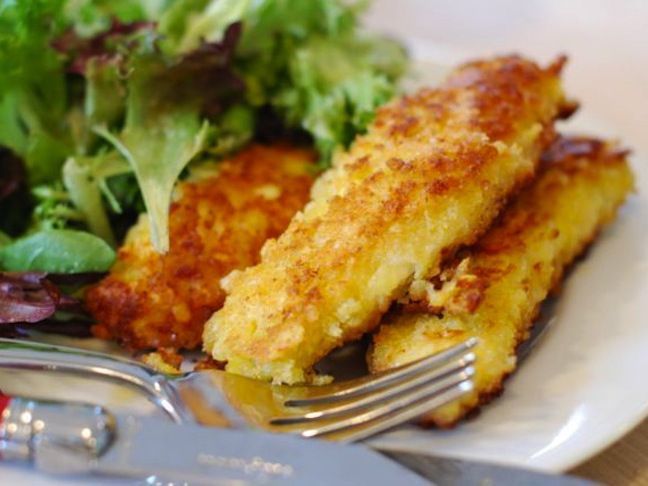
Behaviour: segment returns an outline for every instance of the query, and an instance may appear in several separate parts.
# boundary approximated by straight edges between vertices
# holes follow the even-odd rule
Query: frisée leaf
[[[62,30],[64,23],[62,0],[36,0],[27,2],[0,2],[0,144],[10,148],[25,161],[30,181],[36,183],[48,182],[56,178],[65,158],[72,150],[71,141],[65,127],[67,96],[61,56],[47,43]]]
[[[245,81],[245,101],[251,107],[259,110],[269,105],[288,127],[302,129],[311,135],[319,152],[323,169],[328,166],[333,150],[339,146],[346,147],[356,134],[364,132],[377,107],[390,99],[395,93],[396,81],[404,71],[406,54],[400,45],[384,38],[365,35],[358,26],[358,15],[366,3],[319,0],[302,1],[298,0],[179,0],[162,17],[159,28],[168,38],[170,47],[181,53],[193,49],[205,40],[214,41],[221,39],[229,23],[241,21],[242,34],[232,60],[234,71]]]
[[[95,128],[96,132],[112,144],[128,161],[136,176],[147,210],[151,227],[152,242],[158,251],[164,253],[169,250],[168,218],[170,201],[174,185],[185,166],[205,147],[209,126],[202,114],[207,112],[213,116],[221,111],[223,106],[223,95],[229,91],[235,93],[242,86],[229,70],[229,61],[241,27],[235,24],[228,29],[222,42],[202,45],[197,49],[181,57],[179,61],[169,61],[158,51],[154,49],[134,55],[131,61],[125,124],[120,134],[113,133],[103,126]],[[212,84],[210,96],[204,96],[202,88]]]

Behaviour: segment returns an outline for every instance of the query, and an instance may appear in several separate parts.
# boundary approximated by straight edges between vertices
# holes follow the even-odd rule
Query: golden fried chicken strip
[[[218,281],[230,272],[257,263],[261,246],[269,238],[278,236],[287,226],[291,218],[307,201],[313,179],[311,175],[315,156],[311,151],[283,146],[254,145],[212,168],[199,168],[189,179],[178,184],[170,213],[170,251],[164,255],[158,253],[150,243],[149,228],[145,216],[131,229],[108,276],[86,293],[86,304],[98,321],[93,331],[100,337],[118,339],[132,349],[168,347],[190,349],[200,345],[204,323],[222,305],[225,295]]]
[[[231,275],[223,282],[228,295],[223,308],[212,317],[204,329],[205,350],[217,360],[226,362],[229,371],[275,382],[296,383],[310,380],[311,366],[332,349],[373,329],[392,301],[402,293],[413,277],[429,277],[438,272],[442,260],[459,246],[472,243],[487,228],[510,192],[533,175],[539,155],[553,134],[552,121],[567,107],[558,77],[563,60],[545,69],[516,56],[466,64],[454,72],[441,89],[425,89],[380,108],[367,134],[358,138],[347,153],[337,153],[334,167],[314,190],[311,203],[293,219],[286,232],[276,241],[267,242],[262,251],[262,263]]]
[[[633,185],[632,175],[625,160],[625,154],[612,146],[593,139],[572,138],[558,140],[546,154],[547,166],[534,183],[504,212],[503,216],[475,246],[468,251],[464,260],[435,283],[428,282],[427,287],[415,286],[413,299],[424,297],[417,310],[415,304],[406,305],[404,310],[388,315],[375,335],[368,357],[369,370],[376,372],[404,364],[447,348],[471,336],[478,337],[475,383],[475,390],[458,401],[427,415],[422,422],[444,427],[451,426],[469,412],[501,392],[503,379],[516,367],[516,347],[526,338],[541,303],[559,281],[565,269],[595,236],[603,224],[611,220]]]

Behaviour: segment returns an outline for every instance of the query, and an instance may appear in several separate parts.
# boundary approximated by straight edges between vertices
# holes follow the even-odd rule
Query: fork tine
[[[353,442],[365,439],[369,437],[415,419],[434,409],[438,408],[455,400],[472,391],[474,386],[472,380],[462,382],[434,397],[430,399],[423,399],[409,407],[405,407],[396,413],[389,414],[382,417],[371,422],[366,423],[360,422],[358,425],[349,427],[347,432],[336,439],[341,442]]]
[[[380,389],[376,392],[355,400],[348,401],[342,404],[293,416],[275,418],[269,422],[273,425],[287,425],[318,421],[325,421],[333,418],[351,414],[376,405],[397,396],[406,394],[413,390],[429,384],[451,374],[464,370],[475,361],[475,354],[470,352],[442,366],[432,368],[410,378],[406,378],[400,383]]]
[[[300,436],[309,438],[329,435],[357,427],[358,430],[349,432],[341,440],[347,441],[356,440],[360,437],[368,436],[412,419],[430,410],[441,406],[472,390],[473,386],[472,378],[474,371],[471,365],[467,368],[435,381],[406,395],[389,401],[384,404],[365,412],[354,415],[345,419],[328,423],[319,427],[315,426],[299,431]]]
[[[288,400],[283,404],[287,407],[305,407],[336,402],[363,395],[388,386],[395,382],[400,382],[429,368],[441,366],[453,359],[464,354],[478,343],[477,338],[470,338],[465,341],[434,355],[392,369],[380,374],[369,376],[356,386],[345,388],[336,392],[317,397],[311,397],[303,399],[294,399]]]

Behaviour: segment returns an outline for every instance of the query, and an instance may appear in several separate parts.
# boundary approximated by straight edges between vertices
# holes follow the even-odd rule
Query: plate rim
[[[606,434],[594,434],[593,440],[587,444],[574,449],[573,444],[566,444],[567,448],[561,456],[552,455],[550,459],[530,461],[528,456],[524,462],[503,456],[499,459],[488,458],[487,462],[512,467],[523,467],[544,472],[557,473],[566,473],[598,455],[630,433],[648,418],[648,401],[644,404],[633,408],[621,425]],[[452,67],[448,62],[456,57],[456,53],[441,46],[437,48],[428,41],[417,38],[412,40],[414,55],[411,60],[416,74],[414,79],[442,79],[441,73],[448,73]],[[633,202],[638,205],[639,210],[648,208],[648,158],[642,153],[633,150],[628,159],[636,180],[636,188],[621,207],[627,207]],[[581,109],[575,118],[577,123],[568,122],[563,131],[570,133],[582,131],[581,124],[596,126],[595,137],[618,139],[621,132],[586,107]],[[381,450],[404,451],[426,454],[446,455],[440,452],[424,450],[420,448],[385,445],[379,436],[371,447]],[[449,452],[448,457],[464,460],[482,460],[480,459]],[[435,73],[427,78],[424,71],[428,69],[435,69]],[[479,410],[487,410],[491,403],[487,403]],[[517,374],[518,368],[507,380],[507,382]],[[471,420],[480,420],[480,415]],[[457,427],[461,427],[463,420]],[[494,400],[496,404],[499,397]]]

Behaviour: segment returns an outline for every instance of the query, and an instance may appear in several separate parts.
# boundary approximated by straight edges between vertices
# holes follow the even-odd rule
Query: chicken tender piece
[[[170,212],[170,251],[164,255],[158,253],[150,242],[149,227],[145,214],[130,231],[108,276],[86,293],[86,304],[99,323],[93,328],[96,336],[120,340],[133,350],[164,347],[192,349],[200,345],[205,321],[221,306],[226,296],[218,281],[234,269],[241,269],[258,262],[260,249],[266,240],[277,236],[285,229],[293,215],[306,204],[313,179],[311,175],[316,157],[311,151],[281,146],[270,147],[258,145],[244,150],[231,159],[207,168],[198,168],[189,179],[178,184]]]
[[[369,370],[377,372],[401,365],[445,349],[472,336],[480,339],[475,351],[477,356],[474,390],[458,401],[440,408],[424,417],[423,422],[444,427],[451,426],[465,415],[501,392],[503,379],[516,368],[516,348],[528,335],[541,303],[558,283],[565,269],[596,235],[600,228],[614,217],[616,208],[622,203],[633,184],[632,175],[625,160],[625,155],[613,146],[591,139],[564,139],[558,141],[546,155],[548,165],[538,179],[504,212],[503,216],[473,248],[457,267],[448,271],[445,281],[427,282],[427,288],[413,288],[414,293],[425,294],[418,313],[405,313],[416,309],[414,303],[386,318],[374,338],[368,357]]]
[[[553,136],[553,120],[567,108],[558,77],[563,60],[543,70],[533,63],[515,56],[467,64],[457,70],[440,89],[425,89],[380,108],[367,134],[358,138],[347,153],[337,153],[334,166],[313,191],[312,202],[293,220],[282,237],[265,245],[260,264],[229,276],[224,283],[228,296],[223,308],[210,319],[204,333],[205,350],[219,361],[226,361],[228,371],[275,382],[293,383],[310,381],[312,365],[334,348],[373,329],[394,299],[400,296],[412,279],[436,275],[445,256],[451,255],[458,246],[472,243],[486,229],[512,190],[533,176],[540,153]]]

